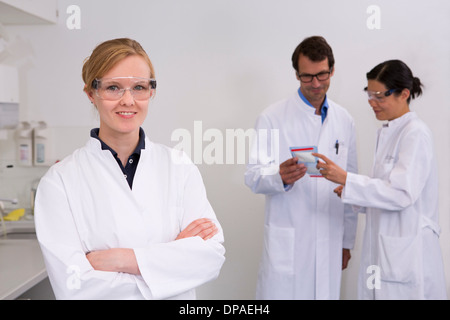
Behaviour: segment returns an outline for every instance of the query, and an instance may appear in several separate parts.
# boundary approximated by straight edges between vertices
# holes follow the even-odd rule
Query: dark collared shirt
[[[116,160],[126,179],[131,189],[132,187],[134,177],[140,157],[141,151],[143,149],[145,149],[145,134],[142,128],[140,128],[139,135],[139,141],[137,146],[133,153],[129,157],[125,166],[125,168],[121,161],[118,157],[116,152],[105,143],[98,137],[99,132],[99,128],[95,128],[91,130],[91,137],[98,139],[100,141],[102,150],[109,150],[112,154]]]

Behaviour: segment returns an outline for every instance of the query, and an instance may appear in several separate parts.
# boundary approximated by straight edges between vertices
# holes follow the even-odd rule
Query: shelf
[[[46,24],[53,24],[57,23],[57,0],[42,0],[38,1],[26,0],[0,0],[0,23],[7,25],[15,24],[13,25]]]

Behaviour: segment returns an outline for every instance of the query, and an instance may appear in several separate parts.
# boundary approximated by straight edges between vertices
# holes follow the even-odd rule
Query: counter
[[[8,300],[15,299],[25,292],[39,283],[47,277],[45,266],[41,251],[36,237],[34,221],[26,216],[24,220],[14,221],[5,221],[5,228],[0,225],[0,300]],[[3,232],[6,231],[6,238]]]
[[[0,300],[9,300],[14,299],[46,278],[47,275],[42,255],[37,239],[0,239]]]

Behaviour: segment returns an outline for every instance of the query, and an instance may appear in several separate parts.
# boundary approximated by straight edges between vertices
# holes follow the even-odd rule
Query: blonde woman
[[[207,197],[200,173],[194,164],[183,154],[148,140],[141,126],[147,115],[149,101],[155,95],[156,83],[153,65],[139,42],[125,38],[107,41],[97,46],[83,66],[82,76],[88,98],[98,111],[100,122],[99,128],[93,129],[86,145],[52,167],[41,180],[37,191],[35,214],[36,230],[45,261],[49,278],[57,299],[194,299],[196,287],[217,277],[224,261],[223,232]]]

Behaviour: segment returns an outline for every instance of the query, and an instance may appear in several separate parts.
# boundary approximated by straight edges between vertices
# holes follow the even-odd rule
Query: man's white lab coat
[[[43,254],[48,274],[56,299],[195,299],[195,287],[217,277],[224,261],[223,233],[207,198],[202,179],[198,170],[187,157],[172,149],[151,142],[146,138],[131,190],[120,168],[110,151],[101,149],[100,141],[91,137],[86,146],[77,150],[70,156],[53,166],[41,180],[36,197],[35,219],[38,238]],[[97,271],[93,269],[85,256],[87,252],[110,248],[134,248],[141,276],[124,273]],[[198,237],[193,237],[174,241],[180,231],[193,221],[201,217],[211,218],[221,231],[211,239],[206,241]]]
[[[290,186],[284,186],[279,173],[279,164],[292,157],[289,147],[318,146],[318,152],[324,154],[343,168],[356,173],[357,166],[354,122],[348,112],[339,105],[328,99],[329,107],[327,116],[323,124],[320,116],[315,114],[315,109],[309,106],[296,93],[292,97],[272,105],[261,114],[256,123],[257,138],[254,142],[245,175],[245,181],[254,193],[266,194],[263,254],[259,272],[256,298],[261,299],[339,299],[343,248],[352,248],[356,234],[357,216],[352,210],[351,206],[346,207],[333,192],[337,185],[322,178],[311,177],[307,174]],[[336,144],[337,140],[340,146],[336,155]],[[270,139],[265,143],[265,132]]]
[[[438,207],[438,185],[437,166],[434,155],[432,134],[429,129],[417,116],[414,112],[409,112],[401,117],[389,122],[377,131],[377,143],[372,178],[360,175],[348,174],[342,198],[345,203],[366,207],[366,227],[364,238],[359,279],[359,299],[446,299],[446,294],[443,264],[439,242]]]

